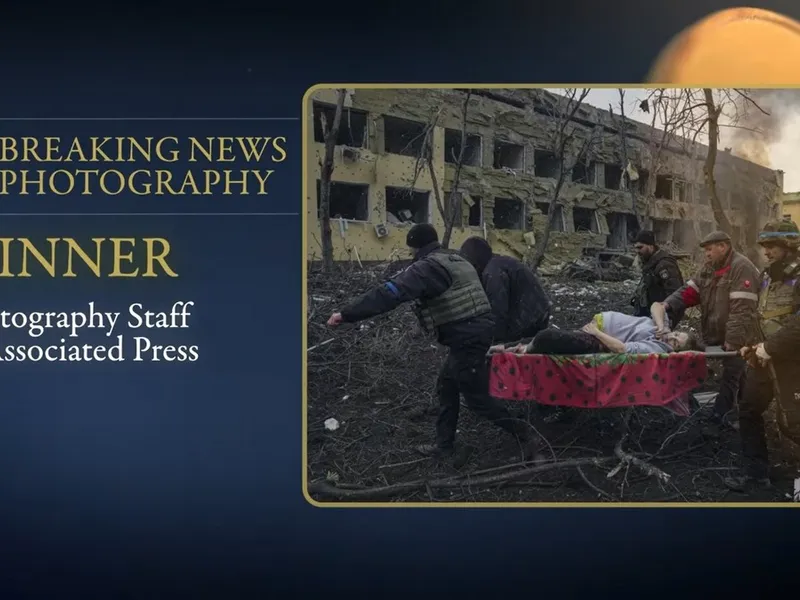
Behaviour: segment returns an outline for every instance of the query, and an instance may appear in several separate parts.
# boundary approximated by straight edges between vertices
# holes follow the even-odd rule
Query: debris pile
[[[636,263],[636,256],[628,253],[605,250],[599,250],[587,248],[581,257],[565,265],[559,273],[560,277],[590,282],[601,281],[608,281],[619,282],[637,278],[639,273]]]

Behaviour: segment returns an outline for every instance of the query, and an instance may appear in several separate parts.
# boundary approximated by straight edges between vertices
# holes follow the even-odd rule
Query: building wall
[[[429,170],[414,157],[385,151],[386,138],[396,136],[392,118],[414,121],[423,127],[435,118],[433,172],[444,202],[454,182],[456,166],[445,160],[445,151],[460,141],[465,93],[446,89],[355,89],[348,92],[343,119],[367,134],[335,148],[333,182],[366,185],[367,207],[356,220],[331,219],[335,260],[387,260],[394,256],[406,257],[405,236],[411,224],[397,223],[387,209],[387,187],[414,191],[428,194],[427,221],[444,230]],[[451,247],[457,247],[470,235],[484,235],[499,252],[520,256],[529,251],[545,222],[544,214],[556,183],[542,152],[550,146],[556,122],[543,108],[532,109],[533,90],[506,90],[501,101],[495,94],[470,96],[466,130],[471,140],[479,136],[476,164],[463,164],[458,186],[464,198],[462,220],[453,230]],[[591,156],[592,167],[588,183],[573,182],[570,172],[559,196],[563,209],[557,220],[561,231],[553,231],[547,257],[557,263],[578,256],[586,246],[627,245],[629,231],[621,225],[634,213],[632,195],[628,190],[612,189],[612,174],[621,162],[620,137],[613,129],[610,113],[582,105],[576,116],[580,121],[575,141],[594,135]],[[661,238],[694,248],[698,239],[713,229],[713,215],[702,181],[702,161],[706,149],[697,143],[688,155],[685,147],[662,150],[660,161],[677,182],[658,188],[656,195],[648,204],[653,227]],[[745,161],[722,151],[715,171],[721,199],[732,224],[751,238],[764,222],[780,213],[776,201],[782,190],[782,174]],[[315,102],[332,109],[336,101],[336,90],[317,90],[305,108],[307,121],[306,192],[309,259],[321,257],[321,243],[317,188],[324,146],[315,136]],[[630,123],[626,134],[628,158],[635,169],[647,164],[653,149],[653,130],[644,125]],[[495,150],[501,143],[521,146],[522,160],[507,168],[494,168]],[[502,228],[496,223],[503,205],[520,205],[524,214],[519,228]],[[469,205],[479,199],[483,218],[470,224]],[[575,231],[576,214],[589,219],[590,231]],[[637,211],[640,215],[646,206],[643,195],[637,194]],[[377,236],[375,225],[385,224],[386,236]]]
[[[800,191],[783,195],[782,208],[782,214],[785,218],[787,216],[793,221],[800,226]]]

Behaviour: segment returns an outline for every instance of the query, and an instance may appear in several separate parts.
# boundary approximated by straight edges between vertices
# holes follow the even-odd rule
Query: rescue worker
[[[798,255],[800,232],[794,222],[782,221],[768,224],[759,236],[759,242],[769,263],[762,273],[758,307],[761,331],[765,341],[754,346],[741,349],[742,356],[749,359],[746,383],[739,411],[742,458],[741,473],[725,480],[726,485],[734,490],[741,491],[770,485],[768,455],[763,415],[775,397],[780,430],[793,442],[800,443],[800,349],[800,259]]]
[[[478,272],[492,308],[494,323],[494,332],[493,339],[495,344],[503,344],[533,337],[549,325],[552,308],[552,303],[535,273],[527,266],[513,257],[496,255],[487,241],[480,237],[470,237],[461,245],[460,254],[469,261]]]
[[[705,237],[699,245],[705,250],[706,264],[699,273],[672,294],[660,305],[670,316],[681,315],[690,307],[699,306],[701,314],[700,333],[704,346],[721,346],[727,351],[737,351],[758,342],[757,292],[760,275],[758,269],[748,258],[733,249],[729,235],[718,230]],[[746,363],[740,356],[723,359],[723,371],[720,383],[720,390],[715,402],[714,413],[715,420],[737,428],[735,409],[743,391]]]
[[[455,252],[443,249],[439,244],[437,231],[431,224],[418,224],[409,229],[406,242],[414,257],[412,264],[397,276],[372,290],[330,317],[328,326],[357,322],[391,311],[406,302],[415,301],[415,311],[423,328],[436,336],[439,343],[449,348],[449,354],[441,370],[437,384],[440,408],[436,429],[436,443],[417,447],[417,451],[426,456],[449,455],[453,453],[460,406],[460,395],[464,396],[466,404],[472,411],[512,434],[522,443],[527,458],[537,453],[538,438],[531,434],[528,424],[513,418],[504,405],[489,395],[487,353],[492,341],[493,324],[490,305],[477,273],[468,261]]]
[[[653,303],[662,302],[684,285],[684,280],[675,258],[656,244],[655,237],[652,231],[643,230],[639,232],[635,240],[635,248],[641,262],[642,276],[631,302],[634,310],[634,316],[641,317],[650,317]],[[674,315],[673,327],[677,325],[683,315]]]

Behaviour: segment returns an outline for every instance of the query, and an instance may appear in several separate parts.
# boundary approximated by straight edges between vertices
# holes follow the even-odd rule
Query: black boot
[[[454,447],[444,447],[433,444],[424,444],[416,447],[415,450],[420,454],[427,457],[447,457],[452,455],[454,451]]]

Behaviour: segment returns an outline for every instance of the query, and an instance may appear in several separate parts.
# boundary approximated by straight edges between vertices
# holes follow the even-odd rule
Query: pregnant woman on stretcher
[[[656,303],[651,308],[651,317],[637,317],[618,312],[609,311],[596,314],[592,320],[579,331],[566,331],[553,328],[546,329],[538,333],[529,344],[520,344],[507,348],[501,345],[491,347],[491,352],[508,352],[520,354],[580,355],[585,354],[618,353],[643,354],[676,352],[702,349],[696,337],[688,332],[671,332],[669,319],[660,303]]]

